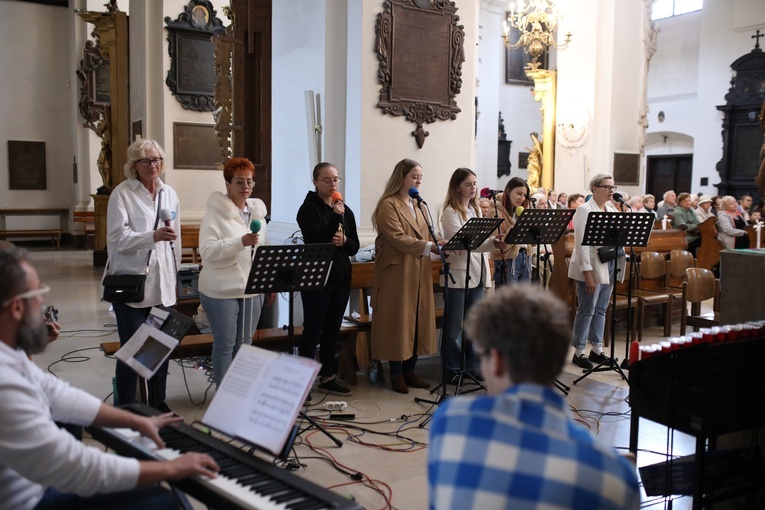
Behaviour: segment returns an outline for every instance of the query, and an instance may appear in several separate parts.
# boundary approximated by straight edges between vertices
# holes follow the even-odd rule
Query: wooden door
[[[649,156],[647,159],[647,172],[646,193],[655,195],[657,203],[662,200],[663,194],[669,190],[674,190],[678,195],[682,192],[692,192],[692,155],[688,154],[684,155],[658,156]]]

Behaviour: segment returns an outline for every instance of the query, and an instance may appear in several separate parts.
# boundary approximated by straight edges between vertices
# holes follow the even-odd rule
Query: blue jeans
[[[124,345],[135,333],[144,322],[150,313],[151,307],[135,308],[123,303],[112,303],[116,319],[120,344]],[[118,406],[136,402],[137,398],[136,392],[138,379],[138,374],[131,368],[120,361],[117,361],[115,372],[116,382],[116,391],[114,397],[114,405]],[[149,406],[156,407],[165,402],[166,392],[166,384],[168,369],[168,361],[165,361],[152,378],[148,382],[148,393],[147,398]]]
[[[462,351],[461,353],[462,338],[464,334],[463,325],[463,313],[470,308],[483,297],[484,288],[480,285],[468,290],[467,305],[465,309],[465,289],[455,288],[449,289],[445,303],[445,313],[442,324],[441,343],[442,355],[444,357],[446,373],[457,373],[461,367]],[[476,354],[473,343],[466,337],[465,342],[465,369],[476,372],[479,368],[480,360]]]
[[[495,261],[494,280],[495,288],[506,284],[515,283],[529,283],[531,276],[529,265],[529,259],[526,252],[519,252],[518,256],[514,259],[505,261],[504,272],[502,266],[503,260]]]
[[[108,494],[99,494],[87,497],[61,492],[53,488],[46,489],[42,498],[34,508],[34,510],[98,510],[107,508],[111,510],[128,510],[139,508],[166,510],[174,510],[179,508],[179,502],[173,493],[159,486],[146,486],[127,491]]]
[[[250,298],[228,299],[211,298],[200,292],[200,300],[210,325],[213,337],[212,362],[214,370],[214,380],[217,388],[219,387],[228,369],[242,344],[251,344],[253,335],[257,327],[261,313],[263,296],[259,295]]]
[[[611,282],[607,284],[598,284],[593,294],[587,294],[585,282],[576,280],[576,285],[578,300],[578,306],[574,321],[572,345],[579,350],[585,349],[588,340],[594,346],[598,345],[602,346],[605,326],[606,315],[613,286],[613,273],[609,271]]]

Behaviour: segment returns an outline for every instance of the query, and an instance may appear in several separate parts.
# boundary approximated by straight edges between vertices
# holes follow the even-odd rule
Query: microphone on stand
[[[617,192],[613,194],[613,199],[615,200],[619,203],[627,207],[631,210],[632,208],[625,200],[621,194]]]
[[[529,197],[529,200],[532,205],[532,208],[536,208],[536,205],[537,199],[532,197]]]
[[[162,222],[163,220],[165,227],[171,227],[171,223],[175,218],[175,212],[167,208],[162,208],[159,212],[159,217]],[[173,249],[174,245],[173,240],[169,240],[171,249]]]
[[[419,193],[418,189],[414,187],[413,187],[409,189],[408,194],[411,198],[416,200],[418,204],[427,204],[422,198]]]
[[[256,234],[260,231],[262,226],[261,222],[257,219],[252,219],[249,225],[249,228],[251,232]],[[255,247],[253,244],[251,247],[251,257],[254,256]]]
[[[524,210],[525,210],[522,206],[518,206],[515,211],[516,215],[516,216],[520,217]]]
[[[504,192],[501,190],[494,190],[487,187],[481,190],[480,196],[483,198],[492,198],[498,194]]]

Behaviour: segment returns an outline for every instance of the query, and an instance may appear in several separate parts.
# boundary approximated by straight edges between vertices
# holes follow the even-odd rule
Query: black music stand
[[[540,244],[555,244],[566,229],[576,210],[566,209],[525,209],[521,215],[515,225],[504,239],[506,244],[536,244],[538,266],[540,263]],[[541,276],[543,272],[538,269],[538,277],[541,281],[542,286],[546,288],[546,270],[543,277]]]
[[[617,254],[622,247],[643,247],[647,245],[653,225],[652,215],[641,213],[591,212],[588,216],[583,238],[582,246],[613,246]],[[616,286],[618,270],[618,256],[614,261],[612,274],[614,285],[612,292],[611,337],[610,356],[593,368],[585,370],[583,375],[572,382],[576,384],[594,372],[615,370],[626,382],[628,379],[615,359],[616,302]],[[620,257],[625,256],[622,250]],[[628,308],[628,314],[632,312]]]
[[[335,245],[330,243],[319,243],[303,245],[276,245],[260,246],[256,252],[245,289],[245,294],[288,292],[288,325],[282,327],[288,331],[288,353],[293,355],[294,326],[293,322],[294,300],[294,293],[298,291],[318,291],[325,287],[331,269],[333,255],[336,249]],[[301,411],[300,416],[310,423],[308,430],[312,425],[333,441],[338,447],[342,447],[342,442],[330,434],[310,417]]]
[[[537,244],[537,260],[540,261],[540,243],[551,245],[557,243],[560,237],[565,231],[576,210],[566,209],[526,209],[521,215],[513,228],[504,239],[506,244]],[[562,392],[567,396],[571,388],[555,378],[554,384]],[[546,271],[541,285],[546,288]],[[538,275],[543,274],[538,270]]]
[[[470,277],[470,256],[472,251],[480,247],[483,243],[502,222],[502,218],[472,218],[462,226],[442,248],[443,251],[466,251],[466,270],[463,305],[463,331],[461,335],[461,348],[460,367],[454,393],[455,397],[461,393],[470,393],[485,388],[466,368],[466,340],[464,332],[464,324],[467,314]],[[465,376],[478,386],[465,392],[461,392]],[[442,342],[442,384],[446,392],[446,381],[444,347]]]

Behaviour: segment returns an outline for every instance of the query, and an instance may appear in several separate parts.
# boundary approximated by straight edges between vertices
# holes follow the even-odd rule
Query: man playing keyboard
[[[178,501],[172,493],[156,485],[160,482],[179,480],[196,475],[214,477],[219,468],[209,455],[188,453],[172,461],[142,461],[117,456],[83,444],[56,425],[54,421],[83,425],[132,428],[162,447],[159,430],[166,425],[181,421],[170,413],[150,418],[137,415],[115,408],[39,369],[28,357],[43,351],[48,343],[48,332],[41,314],[43,299],[49,288],[40,284],[39,277],[22,249],[0,250],[0,509],[15,508],[42,510],[68,508],[104,508],[117,509],[140,508],[162,509],[178,508]]]

